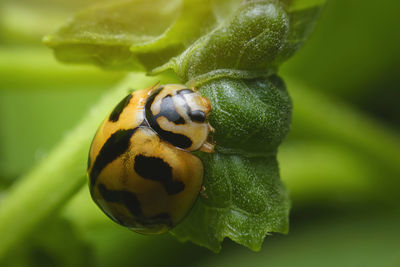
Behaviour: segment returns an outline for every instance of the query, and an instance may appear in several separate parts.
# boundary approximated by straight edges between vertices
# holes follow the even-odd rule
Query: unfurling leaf
[[[86,9],[76,14],[72,20],[53,34],[47,35],[44,39],[45,44],[54,49],[56,57],[61,61],[77,63],[91,63],[107,69],[126,70],[144,70],[154,68],[167,61],[173,56],[177,55],[184,50],[186,44],[197,39],[208,27],[214,23],[214,18],[211,13],[210,0],[204,0],[184,1],[180,0],[130,0],[126,1],[117,1]]]

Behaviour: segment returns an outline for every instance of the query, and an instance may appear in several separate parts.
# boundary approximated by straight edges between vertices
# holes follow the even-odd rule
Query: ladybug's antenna
[[[153,85],[150,87],[149,86],[149,90],[148,95],[151,95],[154,90],[155,89],[162,83],[159,81],[157,82]]]
[[[151,89],[153,89],[159,86],[161,83],[162,82],[158,81],[152,86],[151,85]]]
[[[194,81],[192,80],[190,80],[190,89],[194,90],[192,91],[197,91],[194,85]]]

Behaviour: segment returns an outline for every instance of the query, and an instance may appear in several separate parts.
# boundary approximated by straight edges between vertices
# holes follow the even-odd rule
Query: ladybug
[[[209,100],[194,90],[178,84],[155,86],[129,94],[116,106],[100,126],[92,142],[89,153],[88,168],[89,186],[91,195],[94,201],[106,215],[119,224],[140,233],[147,234],[158,234],[168,231],[180,222],[192,207],[202,187],[203,175],[203,165],[200,159],[190,152],[198,150],[209,153],[213,153],[214,145],[208,133],[215,131],[207,121],[211,108]]]

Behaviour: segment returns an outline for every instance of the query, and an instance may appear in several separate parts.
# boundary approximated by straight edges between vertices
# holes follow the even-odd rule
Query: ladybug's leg
[[[212,153],[214,152],[215,142],[214,143],[212,135],[208,135],[207,139],[200,148],[200,152],[201,151],[208,153]],[[209,124],[208,123],[209,132],[214,133],[215,131],[215,129]]]
[[[190,80],[190,88],[195,92],[197,92],[197,88],[195,88],[194,83],[194,81],[192,80]]]
[[[213,153],[214,151],[214,146],[216,146],[212,143],[206,141],[200,148],[199,150],[206,153]]]
[[[200,191],[200,195],[204,198],[208,198],[208,196],[206,192],[206,188],[203,184]]]

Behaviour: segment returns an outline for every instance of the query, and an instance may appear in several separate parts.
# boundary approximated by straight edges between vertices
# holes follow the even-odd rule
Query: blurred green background
[[[326,5],[314,33],[304,47],[281,68],[280,75],[285,79],[294,102],[292,131],[280,149],[279,156],[282,177],[291,193],[292,202],[290,235],[276,235],[266,238],[262,251],[257,253],[225,240],[221,254],[216,254],[190,243],[180,243],[168,234],[155,237],[137,235],[116,225],[99,212],[88,196],[88,189],[84,188],[58,212],[53,214],[0,260],[0,266],[162,266],[170,265],[219,266],[227,265],[236,266],[400,266],[400,145],[400,35],[398,30],[400,23],[400,2],[393,0],[374,1],[370,0],[330,0]],[[90,66],[69,66],[56,62],[50,49],[43,46],[40,39],[61,25],[77,10],[96,1],[3,0],[0,5],[0,202],[15,181],[41,160],[80,120],[100,98],[103,93],[123,77],[125,73],[105,72]]]

